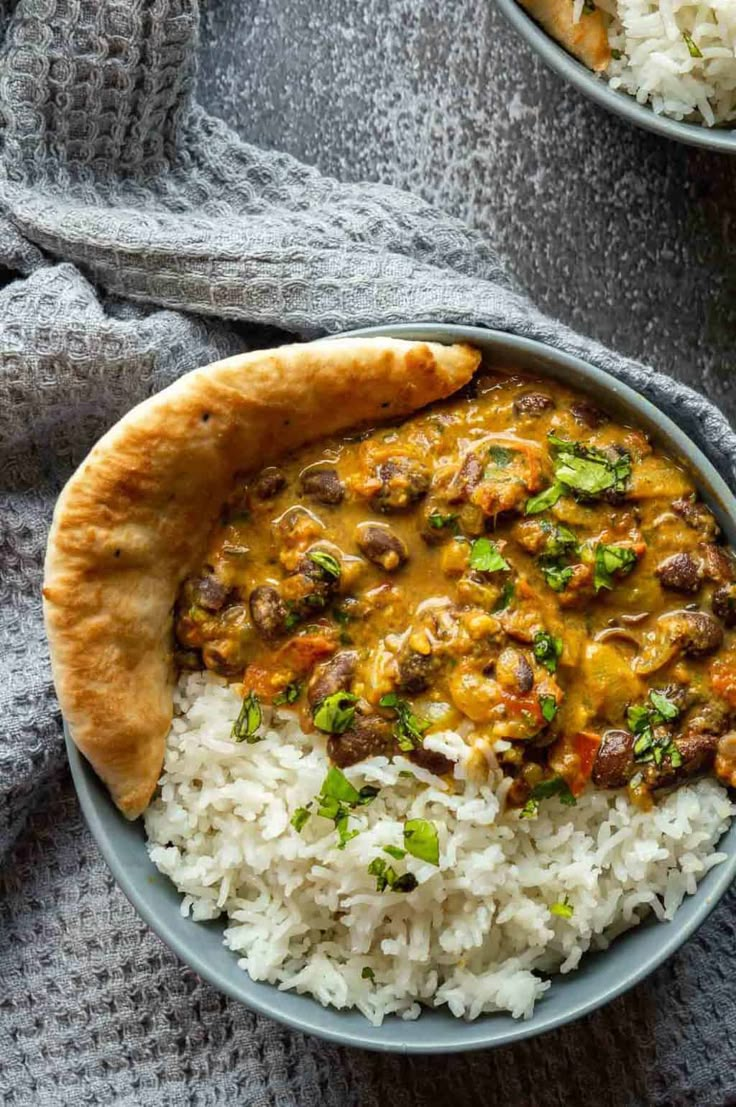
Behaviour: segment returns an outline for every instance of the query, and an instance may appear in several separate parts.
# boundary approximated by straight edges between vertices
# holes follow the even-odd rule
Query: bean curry
[[[302,727],[326,732],[328,757],[340,768],[377,754],[404,756],[451,782],[452,764],[423,744],[433,732],[456,729],[473,745],[468,768],[482,778],[496,761],[511,779],[507,801],[531,816],[548,795],[571,804],[586,786],[627,789],[634,803],[647,808],[656,792],[699,772],[712,772],[731,785],[736,777],[736,563],[684,466],[660,452],[640,429],[617,423],[583,397],[553,382],[497,373],[478,376],[464,391],[401,422],[321,441],[237,483],[215,529],[201,572],[183,584],[176,614],[177,661],[182,668],[209,668],[242,683],[245,701],[233,735],[251,740],[260,724],[262,704],[288,705],[300,713]]]

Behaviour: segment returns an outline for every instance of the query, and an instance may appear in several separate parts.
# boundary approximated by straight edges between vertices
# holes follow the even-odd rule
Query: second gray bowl
[[[660,136],[693,146],[729,154],[736,154],[736,129],[710,128],[695,123],[681,122],[666,116],[658,115],[647,105],[639,104],[635,98],[626,93],[612,89],[604,78],[596,74],[571,55],[536,23],[519,4],[518,0],[495,0],[498,7],[518,33],[551,69],[605,109],[625,120]]]

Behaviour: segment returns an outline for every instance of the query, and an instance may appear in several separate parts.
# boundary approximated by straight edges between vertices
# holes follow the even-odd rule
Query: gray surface
[[[284,0],[233,4],[210,0],[204,6],[199,88],[202,102],[252,142],[288,152],[343,180],[378,180],[412,190],[485,232],[507,261],[508,269],[539,305],[581,331],[703,389],[733,420],[736,414],[736,159],[690,150],[636,130],[600,110],[551,74],[515,35],[490,0],[448,0],[430,5],[417,0]]]
[[[245,322],[277,323],[303,333],[406,318],[497,323],[582,354],[670,406],[732,482],[736,440],[708,405],[544,318],[507,288],[493,255],[478,237],[409,199],[383,189],[334,186],[285,159],[249,149],[187,106],[193,0],[13,0],[0,4],[0,25],[14,12],[1,55],[0,105],[5,125],[0,161],[0,267],[0,363],[2,486],[0,581],[0,849],[4,890],[0,905],[0,1099],[9,1104],[249,1104],[283,1107],[499,1103],[508,1104],[726,1104],[736,1097],[733,891],[695,938],[644,986],[579,1025],[498,1053],[444,1061],[373,1058],[295,1035],[219,996],[165,950],[126,903],[83,825],[68,780],[43,640],[38,598],[44,537],[58,483],[97,435],[128,407],[193,365],[262,336]],[[591,211],[590,182],[605,169],[614,183],[614,239],[625,227],[624,203],[638,185],[600,141],[607,122],[561,93],[569,128],[548,132],[527,103],[537,81],[522,86],[513,76],[515,52],[476,7],[443,11],[443,27],[418,0],[382,12],[372,4],[349,8],[354,34],[327,3],[288,10],[222,0],[207,15],[205,38],[221,18],[220,42],[203,48],[214,94],[234,95],[238,111],[219,106],[252,140],[299,149],[312,161],[331,155],[344,178],[384,175],[391,158],[405,182],[474,219],[485,211],[517,277],[536,280],[550,307],[617,305],[615,318],[596,311],[587,321],[622,322],[609,337],[661,364],[700,381],[710,357],[709,388],[725,380],[725,330],[710,343],[687,327],[692,302],[727,304],[726,275],[709,265],[716,238],[697,234],[687,250],[708,249],[680,305],[665,304],[672,324],[666,335],[649,326],[660,304],[627,289],[644,311],[635,317],[615,282],[599,286],[590,258],[610,265],[611,235],[592,223],[608,254],[574,245]],[[649,171],[638,202],[645,213],[665,188],[675,212],[720,212],[714,201],[686,206],[677,189],[681,155],[641,139]],[[493,71],[514,91],[516,124],[497,114],[490,85]],[[413,68],[413,12],[421,12],[424,66]],[[452,105],[465,99],[472,126],[449,122]],[[612,149],[624,160],[638,139],[623,133]],[[566,253],[555,255],[551,238],[568,221]],[[440,64],[447,42],[453,42],[452,80]],[[673,280],[683,280],[685,254],[674,250]],[[658,243],[639,212],[633,228]],[[581,157],[593,132],[597,137],[588,163]],[[297,113],[282,120],[276,97]],[[631,233],[627,266],[641,245]],[[546,114],[558,93],[542,94]]]

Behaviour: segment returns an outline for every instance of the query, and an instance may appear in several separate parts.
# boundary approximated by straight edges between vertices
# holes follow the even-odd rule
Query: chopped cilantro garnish
[[[367,870],[369,874],[376,877],[376,891],[383,892],[387,887],[394,892],[412,892],[417,886],[416,877],[411,873],[406,873],[401,876],[397,875],[393,867],[382,858],[376,857],[370,863]]]
[[[249,744],[253,744],[263,739],[257,733],[262,723],[262,712],[259,699],[255,692],[251,691],[244,699],[238,716],[232,727],[231,735],[238,743],[244,740]]]
[[[388,693],[379,699],[379,706],[394,710],[396,714],[396,720],[394,726],[394,733],[401,751],[409,751],[421,745],[423,732],[427,730],[430,725],[428,721],[414,714],[408,701],[402,699],[395,693]]]
[[[383,851],[395,859],[400,860],[404,858],[406,854],[406,850],[395,846],[389,845],[384,847],[383,846]]]
[[[374,982],[375,976],[374,970],[369,966],[363,966],[361,973],[361,978],[370,980]]]
[[[558,709],[556,698],[551,695],[541,695],[539,698],[539,703],[542,715],[545,722],[549,723],[553,721]]]
[[[493,608],[493,612],[501,611],[507,608],[514,596],[515,590],[515,585],[513,581],[507,581],[500,595]]]
[[[635,738],[633,748],[634,760],[641,763],[653,762],[659,767],[665,757],[669,758],[672,767],[677,768],[682,764],[682,755],[668,734],[661,736],[655,736],[654,729],[675,720],[680,716],[680,708],[662,692],[652,690],[649,694],[649,702],[644,705],[632,705],[627,712],[627,723]]]
[[[439,865],[439,843],[437,830],[435,824],[425,819],[413,819],[406,821],[404,828],[404,844],[407,851],[414,856],[435,866]]]
[[[526,501],[525,512],[526,515],[537,514],[550,508],[556,504],[565,491],[564,487],[559,483],[554,483],[553,485]]]
[[[438,530],[451,527],[455,530],[457,529],[455,525],[458,518],[457,514],[442,514],[436,510],[428,515],[428,522],[431,528]]]
[[[301,692],[301,684],[298,680],[288,683],[283,690],[276,695],[273,700],[274,706],[279,706],[283,704],[292,704],[297,700]]]
[[[577,802],[566,780],[561,776],[557,775],[546,780],[542,781],[533,787],[531,793],[531,799],[538,801],[557,796],[562,804],[568,806],[574,806]]]
[[[504,468],[509,466],[512,461],[514,451],[506,447],[494,445],[488,449],[488,455],[493,465],[498,468]]]
[[[704,55],[694,40],[691,34],[687,31],[683,29],[682,36],[691,57],[702,59]]]
[[[574,913],[574,907],[569,903],[567,895],[564,900],[553,903],[549,909],[551,914],[563,918],[571,918]]]
[[[294,812],[290,821],[292,825],[297,832],[301,832],[304,826],[310,817],[310,812],[307,807],[298,807]]]
[[[339,579],[341,572],[341,566],[337,559],[325,551],[317,550],[308,552],[309,559],[319,567],[326,576]]]
[[[338,835],[338,849],[344,849],[348,842],[357,835],[358,831],[348,829],[349,818],[352,810],[372,802],[379,790],[375,787],[366,785],[358,791],[338,768],[333,766],[329,770],[322,784],[320,794],[316,797],[317,815],[333,821]],[[291,819],[295,829],[300,830],[309,814],[307,808],[299,808]],[[306,818],[299,813],[307,811]]]
[[[549,564],[543,564],[540,567],[546,583],[553,591],[558,592],[564,591],[573,575],[573,568],[569,566],[560,567],[559,565]]]
[[[316,727],[326,733],[333,734],[341,734],[349,728],[353,721],[355,714],[355,705],[358,697],[351,693],[339,691],[326,697],[316,706],[313,716],[313,720]]]
[[[554,453],[554,467],[556,483],[563,486],[563,490],[572,492],[585,498],[594,498],[610,490],[622,492],[631,473],[631,463],[629,453],[623,452],[612,459],[596,447],[588,447],[580,443],[562,439],[554,434],[548,434],[549,447]]]
[[[564,554],[577,552],[579,545],[576,534],[569,528],[560,524],[554,524],[544,521],[540,525],[547,536],[543,554],[548,557],[558,557]]]
[[[487,538],[483,537],[473,541],[470,554],[469,564],[471,569],[484,572],[496,572],[510,569],[510,565],[504,558],[493,541]]]
[[[610,589],[614,588],[613,573],[626,574],[630,573],[637,563],[637,557],[634,551],[628,547],[607,545],[600,543],[595,548],[594,577],[594,586],[596,593],[602,589]]]
[[[533,649],[534,657],[552,673],[556,672],[558,661],[563,651],[562,639],[555,637],[544,631],[539,631],[533,638]]]

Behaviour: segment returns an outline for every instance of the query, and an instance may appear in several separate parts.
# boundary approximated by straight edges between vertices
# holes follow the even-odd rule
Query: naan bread
[[[465,345],[445,346],[377,337],[328,340],[236,356],[187,374],[170,387],[132,410],[100,440],[63,490],[54,513],[45,562],[44,606],[56,691],[74,740],[108,787],[118,808],[131,819],[144,811],[156,787],[172,715],[174,602],[181,582],[196,567],[237,472],[259,469],[289,450],[326,435],[370,421],[404,415],[451,393],[468,381],[480,362],[480,353]]]
[[[604,14],[598,8],[588,12],[584,11],[577,22],[573,22],[574,0],[521,0],[522,4],[547,32],[589,68],[597,72],[605,70],[610,62],[611,54]]]

